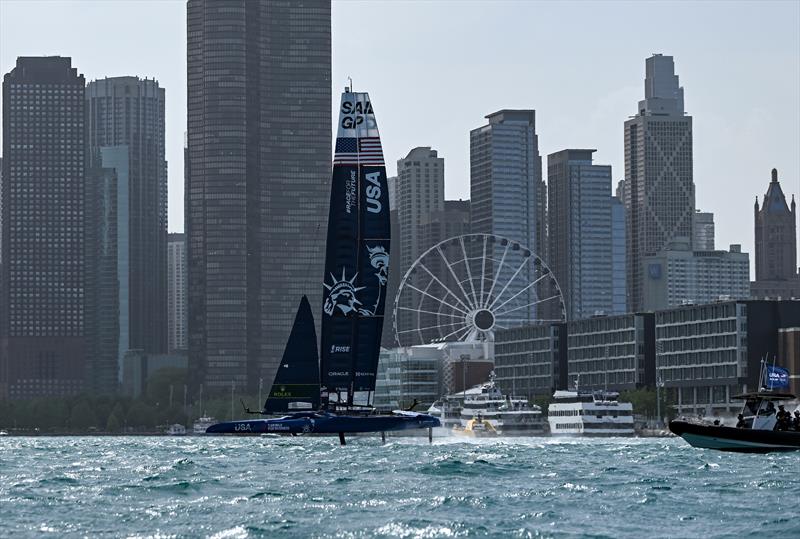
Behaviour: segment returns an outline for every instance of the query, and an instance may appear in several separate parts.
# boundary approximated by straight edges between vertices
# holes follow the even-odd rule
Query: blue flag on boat
[[[766,373],[767,380],[767,385],[770,389],[783,388],[789,388],[789,371],[784,368],[776,366],[767,366]]]

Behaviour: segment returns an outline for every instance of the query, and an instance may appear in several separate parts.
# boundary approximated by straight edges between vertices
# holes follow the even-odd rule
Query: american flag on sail
[[[357,165],[384,166],[384,163],[381,144],[379,137],[365,137],[361,138],[337,138],[333,165]]]

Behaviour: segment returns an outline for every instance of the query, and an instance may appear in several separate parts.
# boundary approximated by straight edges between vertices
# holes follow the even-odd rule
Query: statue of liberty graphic
[[[362,306],[362,302],[358,299],[357,293],[367,287],[357,287],[355,283],[358,273],[348,280],[343,267],[341,278],[337,279],[334,275],[330,274],[332,284],[324,283],[324,287],[329,291],[324,302],[323,311],[331,317],[337,311],[346,316],[350,316],[356,313],[363,316],[374,316],[377,311],[385,292],[385,288],[388,282],[389,255],[383,246],[378,245],[374,247],[367,246],[371,266],[377,270],[374,275],[378,282],[379,289],[375,303],[371,310]]]

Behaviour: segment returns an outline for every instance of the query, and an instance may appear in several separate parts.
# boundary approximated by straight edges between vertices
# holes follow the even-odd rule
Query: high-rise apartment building
[[[625,205],[627,212],[627,234],[628,248],[627,265],[628,307],[635,311],[642,308],[642,288],[645,277],[642,272],[642,257],[654,254],[679,237],[692,239],[695,208],[695,191],[692,166],[692,117],[686,115],[684,108],[683,89],[676,74],[672,57],[656,54],[646,60],[645,99],[640,101],[636,116],[626,121],[624,126],[625,156]]]
[[[93,166],[115,169],[117,178],[117,210],[116,229],[119,323],[118,360],[120,376],[123,357],[128,350],[136,349],[151,353],[167,352],[167,285],[166,281],[167,197],[167,163],[165,159],[165,92],[155,80],[124,76],[91,81],[86,88],[88,151]]]
[[[399,242],[395,242],[396,247],[399,243],[400,251],[401,273],[405,272],[421,253],[422,249],[430,246],[421,244],[421,230],[422,222],[431,212],[441,212],[444,208],[444,159],[438,156],[437,151],[427,147],[418,147],[411,150],[406,157],[397,161],[397,177],[395,184],[398,209],[398,218],[400,227]]]
[[[186,247],[186,234],[172,233],[168,236],[167,251],[167,267],[168,284],[167,288],[168,294],[167,302],[168,314],[168,347],[170,352],[187,349],[187,297],[188,293],[187,282]]]
[[[115,393],[119,388],[121,365],[119,358],[120,320],[119,314],[118,227],[118,182],[117,171],[112,168],[89,167],[86,171],[85,198],[84,208],[86,253],[85,268],[86,281],[85,294],[85,318],[87,349],[87,389],[94,393],[104,394]]]
[[[714,214],[710,212],[702,212],[697,210],[693,217],[693,232],[694,236],[693,245],[695,251],[711,251],[715,250],[715,235]]]
[[[0,397],[21,398],[75,394],[85,390],[85,246],[84,235],[85,135],[85,80],[71,64],[70,57],[20,57],[3,81],[2,246],[2,275],[0,282]]]
[[[535,125],[535,110],[500,110],[487,116],[488,124],[470,132],[470,151],[472,232],[495,234],[523,244],[544,258],[546,231],[546,189],[542,176],[542,168]]]
[[[592,162],[593,149],[567,149],[548,155],[548,212],[549,266],[554,273],[564,295],[569,319],[582,319],[598,314],[610,314],[614,309],[613,286],[613,269],[611,167],[606,165],[597,165]]]
[[[330,0],[300,0],[292,3],[263,0],[187,1],[188,161],[186,224],[189,277],[189,353],[194,382],[214,391],[232,387],[256,389],[260,378],[273,380],[302,294],[307,294],[316,313],[320,309],[331,168],[331,10]]]
[[[612,230],[611,243],[612,273],[612,314],[623,314],[628,312],[627,306],[626,261],[627,252],[625,206],[618,196],[613,196],[611,203],[611,226]]]
[[[432,246],[446,238],[442,225],[445,218],[444,181],[444,159],[438,156],[438,152],[428,147],[418,147],[411,150],[406,157],[397,161],[397,175],[389,194],[394,190],[398,227],[394,249],[399,248],[399,264],[390,273],[390,284],[399,285],[402,278],[419,256]],[[392,329],[402,334],[416,328],[427,325],[420,317],[424,314],[411,310],[415,306],[411,304],[409,296],[400,297],[399,307]],[[449,284],[449,275],[440,261],[436,260],[429,269],[440,279]],[[410,275],[409,286],[422,286]],[[396,280],[391,277],[391,273],[395,274]]]
[[[535,125],[535,110],[504,110],[487,115],[488,124],[470,131],[470,156],[471,232],[496,235],[521,244],[548,262],[546,240],[546,187],[542,177],[542,168]],[[512,316],[519,320],[531,320],[541,316],[534,304],[537,299],[533,289],[522,284],[532,282],[536,279],[533,265],[527,266],[514,278],[514,268],[499,264],[496,279],[502,282],[514,281],[504,292],[523,305],[528,305],[523,309],[516,309]],[[489,258],[502,260],[503,248],[499,243]],[[487,274],[492,274],[495,268],[489,262],[486,267]]]

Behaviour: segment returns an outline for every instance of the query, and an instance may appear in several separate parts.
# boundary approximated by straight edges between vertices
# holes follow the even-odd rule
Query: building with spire
[[[793,194],[789,204],[781,187],[776,169],[772,169],[771,180],[760,206],[757,197],[754,206],[755,247],[755,280],[751,285],[751,295],[755,298],[800,298],[800,277],[797,265],[797,234],[796,205]]]
[[[625,157],[625,203],[628,241],[627,262],[628,308],[635,312],[643,307],[643,292],[646,270],[643,261],[644,257],[654,255],[679,238],[693,239],[693,224],[695,213],[695,191],[692,166],[692,117],[685,114],[683,90],[674,71],[673,57],[656,54],[646,60],[645,99],[639,102],[637,114],[624,123]]]

